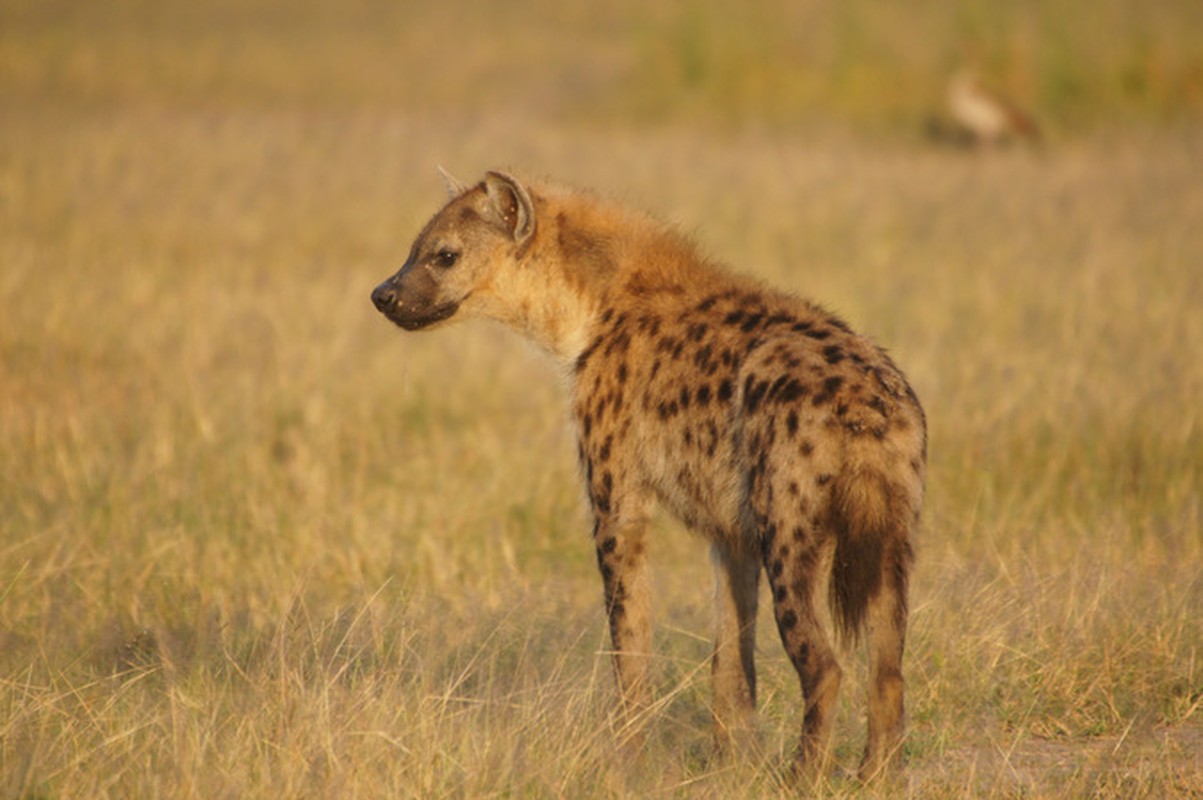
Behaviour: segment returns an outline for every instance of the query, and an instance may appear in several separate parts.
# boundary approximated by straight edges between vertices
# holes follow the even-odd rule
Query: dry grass
[[[602,81],[605,123],[561,100],[596,84],[479,82],[460,64],[443,84],[412,86],[358,70],[446,58],[437,35],[456,9],[371,26],[367,1],[339,16],[315,4],[286,19],[267,4],[214,6],[190,21],[130,2],[112,19],[78,5],[12,4],[0,52],[0,797],[209,797],[778,796],[776,776],[800,724],[795,681],[766,619],[760,640],[765,765],[716,764],[708,755],[708,567],[701,547],[665,518],[657,531],[659,707],[634,729],[617,729],[597,580],[557,376],[532,350],[484,325],[405,337],[377,317],[366,296],[402,260],[411,236],[442,196],[435,162],[468,176],[500,163],[595,188],[676,221],[727,262],[825,301],[890,346],[926,402],[932,430],[929,506],[919,552],[908,663],[910,728],[904,784],[865,791],[840,772],[824,790],[828,796],[1197,797],[1203,794],[1203,525],[1203,315],[1203,206],[1197,129],[1150,123],[1065,136],[1043,152],[951,153],[874,132],[735,132],[729,124],[685,128],[690,103],[663,125],[636,124],[647,96],[606,79],[675,21],[648,17],[649,39],[609,39],[635,12],[620,6],[574,45],[587,16],[563,10],[522,39],[515,76],[583,52],[593,65],[554,73]],[[855,763],[863,677],[853,674],[840,724],[841,764]],[[500,13],[469,22],[467,55],[489,64],[485,33],[517,27]],[[481,114],[449,113],[445,98],[485,99]],[[1159,47],[1190,62],[1189,40],[1168,36]],[[306,52],[343,65],[321,82]],[[854,120],[874,96],[841,93]],[[723,117],[723,88],[701,79]],[[84,69],[108,51],[112,70]],[[392,60],[390,35],[410,49]],[[498,109],[542,109],[526,119]]]

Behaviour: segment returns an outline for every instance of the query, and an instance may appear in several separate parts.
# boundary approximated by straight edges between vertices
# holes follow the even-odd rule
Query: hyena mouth
[[[420,312],[413,309],[399,308],[395,305],[389,308],[380,309],[386,317],[400,327],[408,331],[416,331],[447,319],[456,313],[459,307],[459,302],[447,304],[433,309],[427,309]]]
[[[449,302],[436,306],[432,306],[425,302],[402,303],[400,293],[392,280],[380,284],[372,293],[371,299],[377,310],[403,329],[412,331],[427,327],[451,317],[458,309],[462,300]]]

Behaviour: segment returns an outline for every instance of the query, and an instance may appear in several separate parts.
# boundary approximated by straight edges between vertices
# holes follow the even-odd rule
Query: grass
[[[716,6],[646,12],[620,4],[593,14],[529,2],[464,17],[463,10],[257,4],[153,5],[130,1],[110,6],[15,2],[0,11],[0,792],[3,797],[207,797],[781,796],[777,775],[799,727],[797,686],[766,618],[759,647],[764,765],[723,764],[709,758],[708,571],[703,549],[667,517],[656,522],[658,707],[631,729],[617,723],[597,577],[558,377],[529,347],[482,324],[405,337],[378,318],[366,298],[443,195],[436,162],[466,177],[499,163],[593,188],[671,219],[736,267],[821,299],[885,343],[914,380],[932,424],[929,496],[913,591],[907,768],[902,785],[864,790],[845,776],[858,754],[864,675],[852,673],[839,725],[840,765],[824,796],[1191,797],[1203,792],[1202,426],[1203,326],[1196,83],[1198,13],[1183,3],[1135,18],[1107,5],[1090,31],[1068,27],[1075,3],[939,13],[917,6],[915,37],[872,48],[898,22],[857,3],[801,21],[767,2],[737,20]],[[911,134],[924,89],[967,34],[1006,83],[1028,88],[1059,133],[1045,150],[972,154],[939,150]],[[1147,93],[1122,100],[1118,66],[1148,52]],[[1058,57],[1091,80],[1059,106]],[[776,112],[793,93],[809,99],[803,111]],[[807,69],[785,69],[790,40]],[[1131,22],[1132,40],[1107,37]]]

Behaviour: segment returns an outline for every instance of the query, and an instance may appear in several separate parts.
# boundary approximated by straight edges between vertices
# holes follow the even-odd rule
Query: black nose
[[[383,312],[393,307],[396,302],[396,291],[386,282],[375,288],[371,295],[372,301],[376,308]]]

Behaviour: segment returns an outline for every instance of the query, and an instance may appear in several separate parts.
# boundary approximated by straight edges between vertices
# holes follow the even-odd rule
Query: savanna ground
[[[704,549],[667,518],[656,524],[659,707],[632,727],[618,728],[596,569],[557,375],[530,347],[483,324],[405,336],[377,316],[367,294],[403,261],[411,236],[442,199],[438,162],[466,178],[500,165],[593,188],[677,223],[723,261],[823,301],[889,347],[925,402],[931,429],[929,498],[913,586],[906,769],[899,783],[865,790],[846,776],[860,746],[863,676],[853,671],[838,728],[840,769],[820,791],[828,796],[997,797],[1203,797],[1203,8],[1194,3],[867,4],[563,4],[542,0],[497,4],[278,3],[12,0],[0,7],[0,797],[773,797],[800,723],[796,680],[765,618],[759,648],[764,764],[728,764],[710,758],[708,704],[709,568]],[[980,153],[941,149],[916,133],[938,105],[942,78],[967,52],[1043,119],[1045,146]],[[636,758],[621,744],[636,732],[647,737]]]

